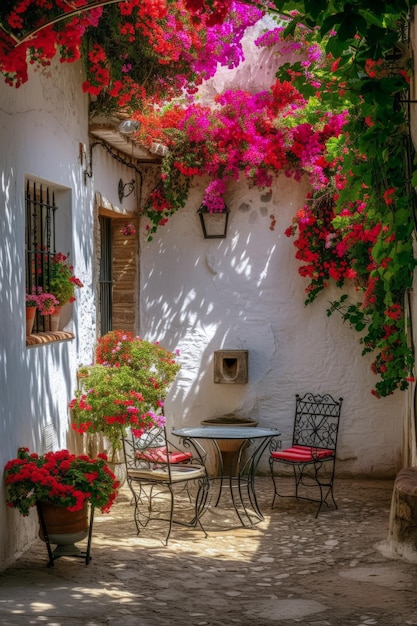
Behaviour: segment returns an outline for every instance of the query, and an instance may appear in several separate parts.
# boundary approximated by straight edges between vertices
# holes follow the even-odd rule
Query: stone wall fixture
[[[214,383],[229,384],[246,384],[248,381],[248,350],[220,350],[214,352]]]

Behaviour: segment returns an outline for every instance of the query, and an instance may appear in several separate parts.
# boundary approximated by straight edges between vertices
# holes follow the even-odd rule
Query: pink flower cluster
[[[130,223],[126,223],[128,224],[124,224],[120,230],[121,233],[126,236],[131,236],[137,233],[134,225]]]
[[[31,293],[26,293],[26,307],[37,307],[41,315],[50,315],[55,312],[55,308],[60,305],[58,301],[53,294],[43,292],[42,287],[34,287]]]
[[[319,110],[306,114],[307,103],[296,88],[291,83],[277,80],[270,90],[253,94],[242,90],[229,90],[217,97],[217,106],[212,108],[191,102],[186,108],[177,107],[176,132],[180,131],[182,139],[170,146],[170,150],[177,157],[168,162],[184,176],[208,174],[213,178],[206,190],[203,202],[209,211],[222,211],[224,207],[224,195],[228,180],[238,180],[242,173],[253,184],[259,187],[271,186],[274,175],[282,173],[299,181],[303,174],[307,174],[314,189],[323,189],[329,182],[329,169],[331,165],[327,159],[327,141],[332,137],[338,137],[342,132],[346,119],[346,113],[332,113]],[[150,197],[150,204],[158,224],[161,224],[161,212],[165,218],[174,211],[175,203],[171,186],[178,185],[172,171],[164,171],[161,184]],[[165,112],[161,113],[157,130],[158,136],[165,134],[165,142],[170,143],[170,130],[164,123]],[[172,107],[168,113],[172,119]]]

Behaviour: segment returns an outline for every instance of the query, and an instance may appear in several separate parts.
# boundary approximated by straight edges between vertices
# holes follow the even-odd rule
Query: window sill
[[[53,332],[47,331],[49,332],[40,332],[26,337],[26,346],[31,347],[61,341],[68,341],[75,338],[75,334],[65,331],[57,331]]]

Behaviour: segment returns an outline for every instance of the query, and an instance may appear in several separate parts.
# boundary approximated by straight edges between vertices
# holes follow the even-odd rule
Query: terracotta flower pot
[[[60,318],[62,309],[61,305],[60,307],[55,307],[55,308],[54,312],[50,315],[49,319],[50,321],[50,330],[51,332],[55,332],[59,330]]]
[[[32,334],[33,327],[36,314],[37,307],[36,306],[32,306],[30,307],[26,307],[26,336],[28,336]]]

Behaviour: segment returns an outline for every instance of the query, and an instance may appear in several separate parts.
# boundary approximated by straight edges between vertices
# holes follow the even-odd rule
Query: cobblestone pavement
[[[137,538],[129,490],[124,486],[110,515],[96,514],[93,537],[92,560],[88,567],[80,559],[64,558],[56,560],[54,568],[48,568],[45,544],[39,540],[11,567],[0,574],[0,624],[10,626],[46,625],[51,626],[269,626],[276,624],[280,626],[396,626],[417,625],[417,565],[388,555],[386,543],[392,486],[392,482],[378,481],[336,480],[335,493],[339,510],[326,509],[315,519],[315,505],[304,501],[279,500],[271,512],[272,485],[269,477],[257,478],[257,489],[265,520],[251,528],[231,528],[234,524],[231,514],[221,510],[209,511],[203,520],[209,534],[206,539],[200,530],[175,527],[167,547],[157,538],[163,536],[163,528],[153,526]]]

